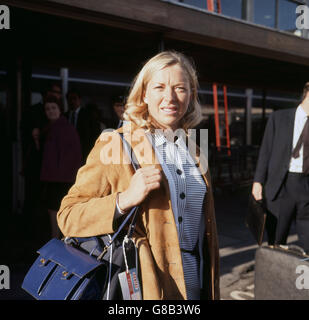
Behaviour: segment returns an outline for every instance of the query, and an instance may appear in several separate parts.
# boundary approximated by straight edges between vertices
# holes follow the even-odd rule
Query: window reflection
[[[240,19],[244,19],[244,15],[242,14],[245,10],[249,9],[253,16],[253,22],[257,24],[273,28],[290,32],[296,34],[298,30],[296,29],[295,22],[297,17],[296,8],[298,5],[305,4],[307,0],[235,0],[214,0],[214,5],[216,9],[220,1],[221,8],[221,14],[226,16]],[[207,10],[207,0],[177,0],[181,3],[187,4],[202,9]],[[251,18],[248,20],[252,21]]]
[[[274,28],[275,26],[275,8],[276,8],[275,4],[275,0],[257,0],[259,1],[254,1],[254,21],[255,23],[263,25]]]
[[[242,0],[232,0],[234,1],[228,0],[221,0],[221,6],[222,14],[228,16],[241,19],[242,5]]]
[[[190,5],[198,7],[203,9],[207,9],[207,1],[205,0],[179,0],[179,2]]]
[[[295,23],[297,17],[296,12],[296,8],[298,4],[285,0],[279,0],[278,19],[278,27],[280,30],[284,30],[292,32],[294,32],[296,28]]]

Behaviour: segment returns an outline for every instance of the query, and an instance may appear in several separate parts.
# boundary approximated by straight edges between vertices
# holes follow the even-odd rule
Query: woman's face
[[[59,107],[56,103],[52,102],[48,102],[50,103],[46,103],[44,107],[45,108],[45,112],[48,119],[48,120],[53,121],[57,120],[59,118],[61,113]]]
[[[152,118],[157,122],[160,127],[168,129],[177,130],[179,122],[183,117],[187,111],[191,96],[191,92],[189,80],[187,75],[180,65],[176,64],[175,65],[169,66],[161,70],[156,71],[148,83],[144,97],[144,102],[148,104],[148,111]]]

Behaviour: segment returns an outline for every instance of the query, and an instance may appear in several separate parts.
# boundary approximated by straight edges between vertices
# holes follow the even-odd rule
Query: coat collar
[[[155,165],[155,167],[161,171],[163,171],[158,159],[153,148],[146,135],[147,130],[143,129],[139,127],[133,122],[129,122],[125,124],[125,125],[115,131],[124,134],[125,139],[129,142],[141,167],[147,167],[145,166]],[[192,158],[195,159],[197,165],[205,182],[208,188],[210,184],[210,179],[208,167],[208,162],[206,158],[200,151],[200,149],[195,142],[191,139],[188,148]],[[161,137],[158,141],[159,144],[164,143],[164,139]]]

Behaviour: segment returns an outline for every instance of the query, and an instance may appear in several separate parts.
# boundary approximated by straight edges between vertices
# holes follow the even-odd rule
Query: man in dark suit
[[[81,97],[78,91],[73,89],[67,92],[67,98],[69,110],[65,114],[69,121],[76,129],[79,135],[82,149],[83,162],[85,162],[88,155],[94,144],[96,140],[99,136],[101,132],[100,120],[96,114],[92,112],[91,108],[82,107],[81,102]]]
[[[302,103],[296,108],[277,111],[271,114],[266,127],[261,147],[252,189],[252,193],[256,200],[260,200],[265,196],[265,201],[268,212],[266,226],[269,244],[284,245],[286,243],[292,221],[295,219],[298,237],[301,245],[306,252],[309,253],[309,122],[308,118],[309,114],[309,81],[304,88]]]

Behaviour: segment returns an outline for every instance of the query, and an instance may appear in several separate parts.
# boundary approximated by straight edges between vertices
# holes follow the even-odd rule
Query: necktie
[[[71,123],[75,128],[76,126],[76,111],[72,111],[71,114]]]
[[[303,145],[303,173],[307,175],[309,174],[309,118],[308,116],[305,125],[297,143],[292,153],[293,158],[298,158],[299,156],[299,151],[302,145]]]

